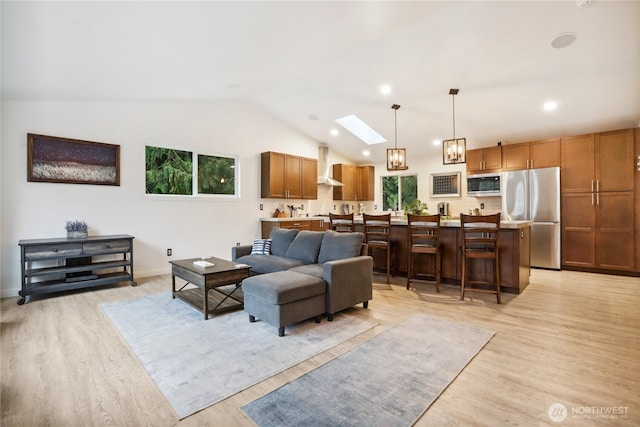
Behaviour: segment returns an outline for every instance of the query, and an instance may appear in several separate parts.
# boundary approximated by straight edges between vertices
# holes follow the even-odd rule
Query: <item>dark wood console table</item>
[[[21,273],[22,281],[18,305],[24,304],[27,296],[53,293],[130,281],[132,286],[136,285],[133,274],[133,235],[106,235],[75,239],[63,238],[33,239],[18,241],[21,248]]]

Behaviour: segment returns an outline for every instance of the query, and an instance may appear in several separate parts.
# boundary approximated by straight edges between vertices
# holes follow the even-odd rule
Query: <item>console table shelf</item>
[[[133,275],[133,236],[127,235],[107,235],[76,239],[60,238],[20,240],[22,281],[18,305],[24,304],[27,296],[53,293],[130,281],[132,286],[136,285]],[[48,265],[33,265],[37,263]],[[121,255],[120,259],[113,258]]]

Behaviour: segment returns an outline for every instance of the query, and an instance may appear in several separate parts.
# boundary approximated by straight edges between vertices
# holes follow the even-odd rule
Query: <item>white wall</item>
[[[229,258],[231,247],[238,242],[247,243],[260,236],[260,217],[270,217],[279,203],[304,205],[303,214],[339,212],[342,202],[334,201],[332,187],[318,186],[318,201],[260,199],[260,153],[269,150],[316,158],[318,154],[318,143],[292,129],[253,105],[240,102],[90,102],[6,101],[1,103],[0,198],[0,297],[15,296],[20,288],[20,262],[18,240],[65,236],[64,224],[67,219],[87,220],[90,235],[129,234],[134,235],[135,277],[142,277],[170,272],[169,260],[207,255]],[[210,154],[239,155],[241,170],[241,197],[236,200],[220,200],[158,197],[145,195],[144,166],[144,145],[180,148]],[[27,132],[117,144],[121,146],[121,186],[108,186],[26,182]],[[409,152],[409,170],[405,173],[418,174],[418,195],[434,214],[441,199],[429,199],[429,173],[462,171],[463,197],[446,199],[454,216],[485,204],[485,214],[500,211],[499,198],[466,198],[464,164],[443,166],[440,158],[412,158]],[[388,174],[385,164],[376,164],[375,201],[366,203],[366,212],[380,212],[382,205],[380,177]],[[350,161],[330,150],[329,164]],[[166,248],[173,249],[173,257],[166,257]]]
[[[230,248],[238,242],[247,243],[260,235],[259,217],[271,215],[279,200],[260,199],[260,153],[269,150],[316,158],[318,154],[318,143],[291,129],[253,105],[240,102],[81,102],[5,101],[1,107],[2,138],[1,153],[0,297],[15,296],[20,288],[20,262],[18,241],[22,239],[58,237],[65,237],[64,223],[68,219],[84,219],[90,226],[89,235],[128,234],[135,236],[134,247],[135,276],[140,277],[170,272],[168,260],[208,255],[230,258]],[[241,168],[241,198],[237,200],[197,200],[182,198],[163,198],[145,195],[145,144],[191,150],[212,154],[239,155]],[[26,182],[27,132],[116,144],[121,145],[121,186],[109,186]],[[305,204],[305,212],[318,213],[332,205],[331,188],[320,187],[318,201],[285,201],[289,203]],[[330,153],[330,162],[345,161],[334,153]],[[166,248],[173,248],[173,257],[166,257]],[[264,203],[264,211],[259,210],[259,203]]]

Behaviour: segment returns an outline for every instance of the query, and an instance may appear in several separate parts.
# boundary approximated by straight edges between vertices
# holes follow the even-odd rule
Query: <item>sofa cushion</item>
[[[318,258],[318,263],[323,263],[335,260],[359,256],[364,239],[364,235],[359,232],[347,233],[328,230],[325,233]]]
[[[269,274],[254,276],[243,280],[242,289],[245,296],[250,295],[261,299],[268,303],[280,305],[308,298],[319,295],[323,295],[326,291],[326,284],[323,280],[316,277],[290,271],[282,271]]]
[[[311,263],[316,263],[324,235],[324,232],[301,230],[295,237],[289,246],[286,253],[286,257],[300,260]]]
[[[323,277],[324,268],[323,264],[308,264],[301,266],[292,268],[289,271],[301,273],[317,277],[322,279]]]
[[[295,229],[287,229],[276,227],[271,230],[270,237],[272,241],[271,246],[271,254],[279,256],[285,256],[289,246],[299,231]]]
[[[295,259],[274,255],[269,256],[257,255],[246,255],[234,260],[238,263],[246,264],[252,267],[250,271],[251,274],[262,274],[286,270],[296,267],[304,265],[305,262]]]
[[[256,239],[253,243],[251,253],[251,255],[270,255],[271,239]]]

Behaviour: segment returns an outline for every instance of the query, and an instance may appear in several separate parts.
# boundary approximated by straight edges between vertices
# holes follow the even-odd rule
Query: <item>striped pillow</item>
[[[271,243],[271,239],[257,239],[253,242],[251,254],[254,255],[269,255],[270,253]]]

